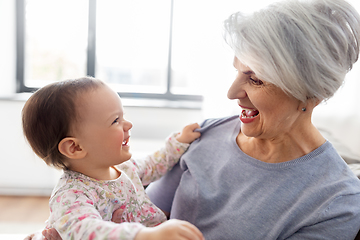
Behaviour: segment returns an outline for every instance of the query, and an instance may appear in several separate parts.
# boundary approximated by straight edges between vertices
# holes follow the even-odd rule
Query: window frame
[[[25,43],[26,39],[25,36],[25,0],[16,0],[15,16],[16,16],[16,93],[33,92],[39,88],[25,86]],[[118,92],[120,96],[124,98],[143,99],[153,99],[175,101],[186,101],[203,102],[203,96],[199,95],[195,95],[175,94],[171,92],[172,78],[171,66],[172,60],[172,39],[173,17],[173,12],[174,0],[171,0],[170,19],[170,31],[168,51],[167,80],[166,93],[151,93],[129,92]],[[87,69],[86,75],[95,77],[96,57],[96,0],[89,0],[88,23],[88,35],[87,58]]]

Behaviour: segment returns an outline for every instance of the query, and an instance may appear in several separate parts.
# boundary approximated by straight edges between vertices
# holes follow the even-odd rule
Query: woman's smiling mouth
[[[256,117],[259,113],[259,111],[255,109],[251,110],[242,110],[241,116],[244,118],[252,118]]]
[[[239,105],[242,109],[241,115],[240,116],[240,120],[244,123],[249,123],[255,120],[258,115],[259,117],[259,111],[256,109],[252,109],[244,107]]]

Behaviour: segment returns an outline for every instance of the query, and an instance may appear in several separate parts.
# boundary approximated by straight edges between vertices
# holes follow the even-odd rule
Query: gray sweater
[[[200,138],[193,142],[188,150],[182,157],[179,164],[163,178],[148,187],[147,192],[153,202],[163,210],[171,211],[171,218],[183,219],[195,224],[202,232],[207,240],[216,240],[247,239],[251,240],[276,239],[353,239],[360,228],[360,181],[352,172],[347,165],[328,141],[312,152],[302,157],[286,162],[273,164],[262,162],[247,155],[239,149],[235,139],[240,130],[240,122],[238,116],[206,120],[202,125]]]

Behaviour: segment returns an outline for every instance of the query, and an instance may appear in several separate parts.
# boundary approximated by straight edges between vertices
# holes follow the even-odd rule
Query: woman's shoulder
[[[232,122],[236,121],[240,123],[239,116],[237,115],[232,115],[234,116],[229,116],[221,118],[211,118],[204,120],[202,124],[201,123],[201,128],[211,128],[228,123],[232,123]]]

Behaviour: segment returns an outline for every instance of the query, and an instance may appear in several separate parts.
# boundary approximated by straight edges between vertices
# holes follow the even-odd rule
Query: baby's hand
[[[199,138],[201,134],[198,132],[194,132],[195,129],[199,129],[200,127],[198,123],[194,123],[189,125],[188,125],[183,128],[182,132],[181,132],[176,136],[176,140],[182,143],[190,143],[194,141],[195,139]]]
[[[62,240],[61,236],[59,234],[56,230],[55,228],[49,228],[51,229],[46,229],[42,231],[42,235],[44,236],[43,240]]]
[[[25,237],[24,240],[43,240],[43,234],[42,236],[41,232],[38,232],[31,234]]]
[[[167,239],[178,240],[205,240],[202,234],[195,226],[188,222],[180,220],[174,219],[165,222],[160,225],[151,228],[149,227],[141,229],[136,236],[134,240],[163,240]]]

